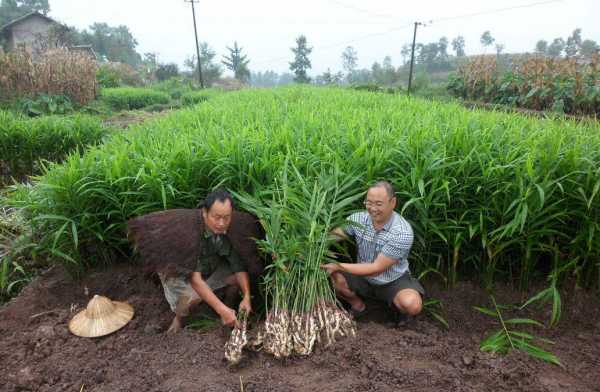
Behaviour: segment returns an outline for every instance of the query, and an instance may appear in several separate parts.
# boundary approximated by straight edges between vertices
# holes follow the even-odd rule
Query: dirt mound
[[[171,316],[159,283],[145,277],[136,266],[122,265],[103,271],[93,271],[84,280],[72,281],[58,267],[40,277],[0,310],[0,371],[3,376],[0,391],[80,391],[83,385],[85,391],[241,391],[240,382],[245,391],[443,391],[594,391],[600,384],[600,305],[592,294],[577,292],[565,298],[563,318],[558,328],[545,334],[557,343],[551,348],[564,364],[564,369],[538,361],[517,352],[506,356],[496,356],[479,352],[477,343],[489,330],[498,328],[491,318],[473,311],[471,306],[486,304],[487,298],[483,291],[469,284],[462,284],[450,291],[427,287],[433,297],[442,299],[451,331],[445,332],[426,316],[421,316],[404,329],[390,328],[383,307],[370,304],[371,311],[364,321],[359,321],[357,338],[344,340],[327,349],[320,347],[309,357],[279,361],[265,354],[248,352],[236,368],[228,367],[223,355],[227,336],[219,326],[204,333],[189,329],[176,336],[164,335]],[[109,336],[95,339],[78,338],[68,333],[67,322],[95,294],[105,295],[115,300],[128,301],[136,310],[135,318],[124,328]],[[497,290],[498,302],[508,303],[522,299],[516,291],[507,288]]]

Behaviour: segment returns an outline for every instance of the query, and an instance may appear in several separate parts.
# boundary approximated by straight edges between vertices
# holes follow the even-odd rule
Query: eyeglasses
[[[385,204],[385,202],[380,201],[374,202],[370,202],[372,201],[365,200],[363,203],[367,208],[374,207],[380,208],[384,206]]]

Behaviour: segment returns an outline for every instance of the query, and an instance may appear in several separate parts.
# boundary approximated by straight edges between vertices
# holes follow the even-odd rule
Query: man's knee
[[[339,291],[340,290],[349,290],[349,286],[345,278],[342,273],[338,272],[334,272],[331,274],[331,278],[333,283],[334,288]]]
[[[396,295],[393,302],[396,308],[404,313],[414,316],[418,314],[422,311],[422,299],[420,294],[416,290],[410,289],[405,289],[399,291]]]

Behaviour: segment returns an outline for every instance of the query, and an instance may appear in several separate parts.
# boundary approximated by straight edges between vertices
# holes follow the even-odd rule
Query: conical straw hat
[[[89,302],[85,310],[80,312],[73,317],[69,324],[70,331],[75,335],[82,337],[97,337],[106,335],[116,331],[126,325],[132,319],[134,312],[133,307],[124,302],[113,301],[103,296],[95,295]]]

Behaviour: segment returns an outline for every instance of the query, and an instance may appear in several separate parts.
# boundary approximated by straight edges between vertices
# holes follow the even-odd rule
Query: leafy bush
[[[184,106],[188,106],[197,104],[206,101],[211,98],[218,95],[218,91],[213,89],[204,89],[206,90],[195,91],[186,93],[181,96],[181,101]]]
[[[428,75],[427,72],[418,72],[415,76],[412,86],[411,86],[414,92],[426,89],[431,85],[430,80]]]
[[[191,81],[183,79],[177,78],[170,78],[170,79],[159,82],[152,85],[151,88],[162,92],[168,93],[172,99],[180,99],[183,94],[191,92],[196,91],[196,89]]]
[[[143,83],[142,79],[135,69],[127,64],[116,62],[101,64],[96,73],[96,78],[100,86],[104,88],[113,88],[125,86],[142,86]]]
[[[129,110],[140,109],[153,104],[168,104],[171,98],[165,93],[149,89],[128,87],[103,89],[101,95],[101,99],[107,103],[111,107],[116,110]]]
[[[7,175],[21,180],[24,176],[40,173],[40,160],[57,162],[62,160],[70,153],[78,149],[83,150],[86,146],[99,143],[107,133],[107,129],[102,126],[99,120],[93,117],[82,115],[76,115],[68,117],[47,116],[31,119],[24,118],[8,112],[0,111],[0,165],[9,169]]]
[[[156,77],[159,81],[163,81],[168,80],[168,79],[177,77],[179,74],[179,69],[176,63],[170,63],[168,64],[161,64],[157,67],[156,72]]]
[[[45,94],[41,94],[34,98],[22,98],[16,103],[17,110],[31,117],[43,115],[66,114],[74,110],[74,106],[68,96],[61,96],[63,95],[53,96]]]

